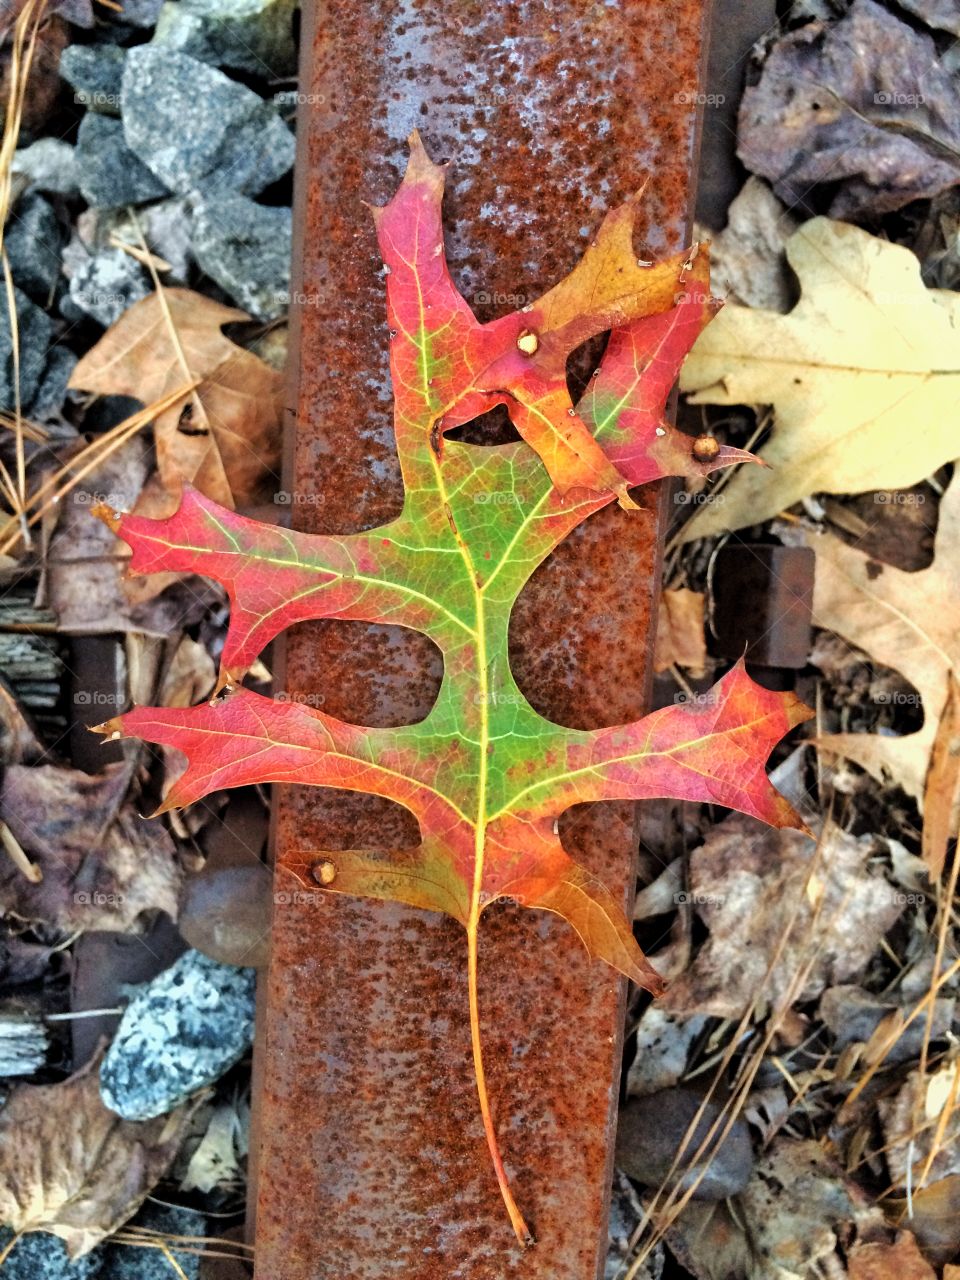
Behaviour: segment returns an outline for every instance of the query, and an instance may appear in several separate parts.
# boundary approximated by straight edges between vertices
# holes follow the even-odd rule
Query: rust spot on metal
[[[489,1086],[511,1184],[539,1242],[524,1254],[513,1239],[488,1162],[472,1078],[464,934],[455,921],[401,906],[334,895],[289,894],[275,910],[266,1015],[258,1043],[260,1184],[257,1238],[258,1280],[379,1280],[384,1275],[425,1280],[595,1280],[604,1258],[625,986],[608,968],[592,962],[562,920],[500,902],[486,910],[480,928],[480,1006]],[[528,305],[573,267],[607,209],[648,182],[638,206],[637,246],[646,259],[685,243],[703,21],[703,0],[656,6],[525,0],[504,7],[477,0],[375,6],[344,0],[304,12],[294,295],[325,300],[293,313],[290,451],[286,485],[320,497],[291,509],[299,528],[341,532],[375,527],[398,515],[404,498],[392,440],[383,277],[367,203],[385,203],[403,173],[406,134],[418,126],[433,157],[450,161],[445,217],[451,271],[481,321]],[[513,673],[538,710],[564,724],[587,728],[631,719],[644,711],[658,566],[657,521],[611,505],[586,523],[539,569],[514,609],[510,633]],[[325,622],[296,627],[287,638],[284,689],[321,697],[324,711],[357,724],[395,724],[422,719],[436,697],[442,672],[436,648],[422,635],[389,627]],[[417,823],[404,808],[372,796],[290,786],[280,790],[276,819],[277,859],[303,848],[401,850],[417,843]],[[627,902],[633,891],[634,806],[611,803],[571,810],[559,822],[565,846]],[[641,490],[643,505],[659,510],[660,496]]]

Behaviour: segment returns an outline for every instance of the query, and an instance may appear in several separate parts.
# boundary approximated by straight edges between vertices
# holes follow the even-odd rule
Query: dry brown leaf
[[[184,637],[180,642],[164,676],[159,698],[159,705],[166,707],[190,707],[210,695],[216,683],[217,673],[216,664],[205,647],[188,637]]]
[[[658,615],[654,665],[655,671],[661,672],[675,665],[688,669],[693,677],[700,678],[705,672],[707,657],[704,627],[704,594],[685,588],[662,590]]]
[[[931,879],[938,879],[943,869],[949,840],[957,831],[956,817],[960,787],[960,688],[955,673],[950,672],[948,698],[937,729],[926,780],[922,842],[923,858],[930,872]]]
[[[182,874],[172,839],[162,824],[141,818],[127,801],[128,773],[125,765],[115,764],[98,776],[52,765],[8,767],[0,787],[0,815],[43,875],[42,883],[31,885],[7,859],[0,860],[0,910],[26,920],[41,920],[67,931],[90,930],[137,931],[142,912],[160,909],[176,919]]]
[[[33,4],[28,12],[27,0],[9,0],[4,4],[0,24],[0,100],[4,105],[4,111],[22,101],[21,127],[24,133],[35,136],[41,132],[55,108],[63,86],[58,71],[61,52],[71,40],[70,28],[54,5]],[[36,22],[37,34],[29,71],[26,76],[23,55],[16,55],[14,46],[18,29],[24,32],[29,46],[30,33]]]
[[[684,1269],[699,1280],[729,1280],[733,1277],[745,1277],[752,1273],[754,1261],[750,1242],[737,1216],[732,1213],[727,1202],[705,1203],[690,1201],[664,1234],[671,1251]]]
[[[72,1257],[83,1255],[130,1218],[172,1163],[198,1099],[158,1119],[142,1122],[124,1121],[102,1103],[99,1090],[99,1061],[98,1057],[77,1074],[59,1084],[45,1086],[25,1085],[14,1089],[0,1113],[0,1220],[17,1232],[43,1230],[61,1237]]]
[[[232,342],[221,332],[224,324],[250,319],[246,314],[186,289],[172,288],[153,294],[131,306],[80,361],[71,376],[70,387],[105,395],[127,395],[149,404],[193,376],[204,379],[193,394],[157,417],[154,428],[158,472],[163,491],[175,496],[184,480],[227,507],[254,504],[269,488],[279,464],[283,377],[257,356]],[[177,335],[175,340],[164,306],[164,301]]]
[[[848,1254],[848,1275],[851,1280],[936,1280],[936,1273],[920,1252],[914,1235],[909,1231],[902,1231],[893,1243],[876,1242],[855,1244]]]
[[[759,76],[748,77],[738,120],[738,153],[748,169],[771,179],[779,197],[792,207],[809,196],[811,188],[825,183],[832,197],[830,212],[835,217],[861,218],[897,209],[915,199],[933,196],[960,181],[960,97],[953,72],[939,60],[931,35],[917,31],[874,0],[856,0],[838,23],[809,22],[787,33],[773,46]]]
[[[873,846],[871,839],[858,840],[833,827],[824,834],[815,883],[819,918],[807,883],[814,855],[814,841],[797,831],[762,828],[752,819],[733,814],[717,826],[691,856],[688,898],[709,929],[709,936],[698,952],[691,967],[674,981],[658,1004],[672,1013],[739,1018],[757,996],[774,1005],[786,995],[796,974],[815,956],[802,986],[796,991],[794,1001],[811,1000],[827,986],[853,978],[871,959],[880,940],[903,910],[893,885],[867,869]],[[780,954],[768,978],[764,977],[779,948]]]
[[[789,310],[795,294],[784,251],[785,243],[799,226],[799,220],[784,207],[771,190],[759,177],[751,176],[729,207],[726,228],[712,239],[710,246],[712,290],[727,301],[783,313]],[[712,238],[705,229],[699,238],[706,240]]]
[[[926,1020],[918,1017],[907,1025],[906,1019],[916,1002],[914,997],[899,991],[879,996],[854,984],[841,984],[826,990],[821,998],[818,1013],[819,1019],[832,1034],[837,1047],[858,1046],[858,1058],[866,1065],[905,1062],[920,1055],[927,1032]],[[956,1006],[955,997],[942,997],[935,1000],[931,1033],[934,1040],[948,1039]]]
[[[909,1227],[916,1237],[926,1256],[938,1265],[956,1257],[960,1246],[960,1173],[919,1188],[914,1188],[910,1197],[890,1197],[885,1202],[887,1212],[892,1221]],[[960,1268],[945,1268],[943,1280],[949,1280],[948,1271],[958,1272],[954,1280],[960,1280]]]
[[[244,1144],[243,1121],[238,1108],[228,1102],[214,1108],[203,1136],[192,1155],[186,1172],[180,1183],[180,1190],[186,1192],[197,1189],[207,1194],[215,1187],[236,1180],[240,1174],[239,1158],[243,1153]]]
[[[741,1200],[743,1217],[755,1257],[750,1280],[807,1280],[809,1276],[838,1274],[832,1269],[839,1236],[848,1234],[852,1227],[865,1231],[883,1226],[880,1212],[865,1207],[855,1186],[844,1177],[840,1168],[816,1141],[779,1138],[760,1157]]]
[[[208,609],[226,597],[221,586],[193,575],[161,574],[125,578],[130,551],[101,522],[91,517],[91,506],[99,500],[114,508],[131,509],[137,504],[149,466],[145,441],[136,438],[123,446],[85,478],[84,484],[66,496],[53,514],[57,525],[51,536],[47,561],[47,600],[57,616],[59,630],[71,634],[109,634],[134,631],[165,639],[200,620]]]
[[[829,629],[869,654],[877,663],[898,670],[918,690],[925,718],[920,731],[900,737],[851,733],[826,736],[819,742],[822,748],[850,758],[880,780],[897,782],[922,805],[931,757],[947,701],[951,676],[960,666],[960,595],[957,590],[957,566],[960,561],[960,480],[953,481],[941,500],[933,561],[928,569],[908,573],[874,560],[828,533],[807,539],[816,554],[813,618],[816,625]]]
[[[957,455],[957,408],[960,403],[960,293],[925,288],[918,259],[908,250],[845,224],[818,217],[805,223],[787,243],[786,254],[800,280],[801,298],[789,315],[728,305],[702,333],[681,371],[681,386],[696,403],[774,405],[777,423],[771,439],[759,454],[771,467],[741,468],[724,488],[724,502],[700,505],[682,533],[685,541],[759,523],[816,492],[851,493],[903,488],[925,479]]]
[[[141,491],[150,467],[144,440],[134,439],[120,448],[89,476],[86,482],[59,503],[57,525],[51,537],[47,559],[47,591],[49,602],[57,617],[60,630],[69,633],[122,632],[131,626],[131,612],[122,581],[129,559],[129,549],[109,533],[100,521],[91,518],[90,509],[97,499],[119,509],[132,509]]]
[[[955,1087],[955,1064],[932,1076],[925,1076],[919,1070],[912,1072],[896,1094],[877,1101],[884,1136],[885,1156],[892,1182],[899,1187],[906,1187],[911,1179],[914,1189],[936,1143],[936,1151],[926,1180],[932,1184],[960,1173],[960,1110],[945,1095],[938,1076],[947,1077],[944,1083],[946,1092]],[[944,1133],[938,1137],[939,1124],[946,1118]],[[945,1106],[952,1108],[946,1117],[942,1117]]]

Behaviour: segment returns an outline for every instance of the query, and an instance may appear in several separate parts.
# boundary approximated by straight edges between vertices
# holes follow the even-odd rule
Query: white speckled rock
[[[255,970],[221,964],[192,949],[150,983],[136,990],[102,1063],[100,1073],[101,1096],[108,1107],[127,1120],[145,1120],[167,1113],[199,1089],[216,1082],[248,1049],[253,1041]]]
[[[35,1232],[22,1235],[4,1261],[2,1271],[4,1280],[93,1280],[100,1275],[103,1262],[103,1251],[100,1247],[74,1261],[69,1258],[64,1243],[57,1236],[43,1232]],[[4,1226],[0,1231],[0,1250],[9,1246],[14,1239],[13,1232]]]

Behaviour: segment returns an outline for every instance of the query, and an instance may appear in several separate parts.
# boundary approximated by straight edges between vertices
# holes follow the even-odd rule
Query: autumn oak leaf
[[[663,422],[664,406],[685,353],[713,313],[706,253],[680,255],[656,267],[638,266],[631,247],[632,205],[613,212],[573,273],[528,309],[481,326],[455,288],[444,259],[440,210],[442,178],[414,134],[407,174],[395,198],[375,215],[386,264],[396,441],[406,493],[402,514],[386,526],[341,537],[313,535],[260,525],[187,488],[177,513],[160,521],[103,510],[98,512],[131,546],[133,572],[189,571],[214,578],[230,593],[231,617],[217,697],[193,708],[137,708],[101,728],[177,748],[189,761],[163,807],[188,804],[217,789],[265,781],[305,783],[378,794],[404,805],[419,821],[420,843],[398,855],[369,850],[282,852],[278,867],[311,888],[393,900],[447,913],[466,927],[474,1063],[485,1132],[503,1196],[519,1239],[530,1238],[503,1171],[484,1083],[477,1003],[478,924],[483,910],[501,897],[561,915],[591,952],[654,993],[663,988],[611,892],[567,855],[557,832],[561,813],[580,802],[667,796],[726,805],[779,827],[801,823],[764,774],[771,748],[807,713],[792,695],[762,690],[739,665],[697,703],[673,705],[633,723],[588,732],[558,726],[534,711],[513,678],[507,648],[512,606],[536,567],[588,516],[626,495],[627,487],[670,474],[700,475],[750,456],[717,445],[698,461],[691,440]],[[271,699],[237,686],[260,650],[285,627],[311,617],[399,624],[427,634],[443,654],[444,675],[435,704],[421,723],[391,728],[362,728],[296,702]],[[524,439],[489,449],[443,439],[443,432],[496,403],[504,403]],[[591,334],[613,328],[605,356],[578,407],[570,403],[563,371],[567,353]]]

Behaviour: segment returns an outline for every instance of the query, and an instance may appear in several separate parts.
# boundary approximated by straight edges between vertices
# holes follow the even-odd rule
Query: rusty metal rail
[[[395,905],[340,898],[321,904],[293,895],[275,911],[272,960],[259,1037],[257,1280],[453,1280],[593,1280],[602,1267],[620,1062],[624,985],[607,967],[589,962],[566,924],[552,917],[499,906],[484,917],[481,941],[481,1009],[490,1088],[506,1164],[540,1243],[524,1255],[516,1247],[489,1164],[472,1082],[464,937],[452,920]],[[704,20],[704,0],[645,3],[423,1],[417,4],[344,2],[307,5],[304,17],[288,471],[293,520],[300,529],[341,532],[371,527],[398,514],[403,494],[392,444],[383,281],[367,202],[384,203],[403,172],[405,135],[418,126],[433,156],[452,160],[446,214],[452,270],[482,319],[538,295],[572,267],[604,210],[649,179],[638,230],[657,254],[683,243],[691,191]],[[588,729],[642,715],[647,691],[659,526],[610,506],[582,526],[537,573],[516,608],[511,633],[514,673],[536,709],[561,722]],[[439,684],[438,654],[424,637],[386,627],[323,622],[299,628],[287,639],[284,687],[344,719],[375,725],[408,723],[425,715]],[[276,824],[277,888],[285,891],[284,855],[295,848],[404,847],[415,836],[409,813],[375,798],[294,786],[280,791]],[[570,851],[628,898],[632,892],[635,840],[633,806],[607,803],[567,813],[562,829]]]

